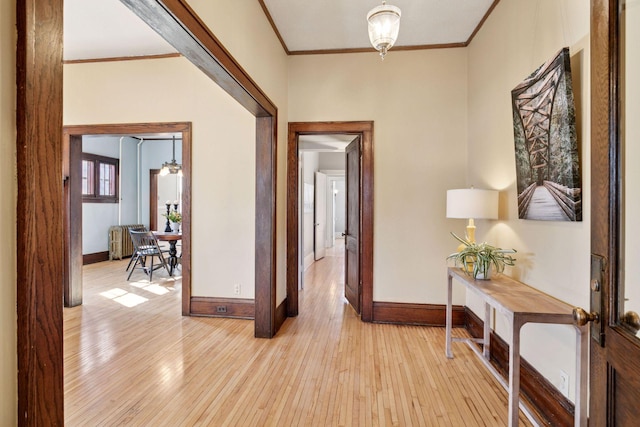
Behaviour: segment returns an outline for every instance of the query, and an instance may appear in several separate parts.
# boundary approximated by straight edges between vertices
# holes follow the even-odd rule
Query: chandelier
[[[387,52],[394,44],[398,36],[401,13],[401,11],[398,7],[390,5],[386,5],[386,1],[382,1],[382,5],[375,7],[369,11],[367,15],[369,39],[374,48],[379,51],[383,61]]]
[[[175,157],[175,135],[172,138],[172,160],[169,162],[164,162],[159,174],[162,176],[165,176],[169,174],[177,174],[182,177],[182,166],[176,162]]]

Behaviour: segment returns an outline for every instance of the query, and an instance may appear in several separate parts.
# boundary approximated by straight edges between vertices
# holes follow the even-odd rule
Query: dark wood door
[[[346,219],[345,242],[345,297],[359,315],[361,310],[360,249],[359,240],[361,232],[360,227],[360,176],[361,168],[360,162],[361,156],[360,137],[358,137],[347,146],[346,150],[346,165],[345,169],[346,177]]]
[[[640,413],[640,339],[637,335],[638,321],[636,313],[640,304],[640,274],[634,273],[640,254],[640,245],[635,243],[639,236],[631,234],[640,212],[640,205],[635,204],[640,186],[640,175],[635,171],[640,160],[640,152],[636,153],[637,140],[628,137],[630,131],[640,129],[637,119],[631,112],[640,110],[640,95],[629,92],[630,87],[639,88],[635,82],[640,74],[630,70],[631,63],[639,63],[637,46],[631,48],[631,40],[625,43],[625,27],[638,28],[637,18],[634,25],[626,16],[626,2],[622,0],[592,0],[591,45],[591,200],[591,250],[592,254],[591,313],[597,313],[598,319],[591,320],[590,405],[589,426],[637,426]],[[634,61],[627,55],[637,55]]]

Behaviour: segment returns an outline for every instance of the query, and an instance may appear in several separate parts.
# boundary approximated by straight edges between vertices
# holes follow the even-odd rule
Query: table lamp
[[[447,190],[446,213],[446,218],[467,218],[469,222],[466,229],[466,237],[469,242],[475,243],[475,228],[474,219],[498,219],[498,196],[499,192],[495,190],[471,189],[457,189]]]

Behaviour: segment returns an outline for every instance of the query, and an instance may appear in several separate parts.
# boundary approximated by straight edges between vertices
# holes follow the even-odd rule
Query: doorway
[[[182,163],[183,167],[182,190],[182,208],[183,220],[182,253],[183,276],[182,281],[182,315],[189,315],[191,311],[191,285],[190,268],[191,228],[190,224],[191,212],[191,122],[179,123],[112,124],[106,125],[69,126],[63,127],[63,142],[65,147],[63,157],[63,169],[66,177],[64,186],[65,202],[65,213],[64,230],[65,242],[64,299],[65,307],[79,306],[82,302],[82,198],[80,168],[71,165],[79,165],[82,152],[82,135],[131,135],[168,133],[181,135],[182,141]],[[139,213],[138,223],[142,220]]]
[[[373,137],[373,122],[298,122],[289,124],[288,141],[287,208],[287,313],[289,317],[298,316],[298,286],[300,273],[299,266],[299,231],[300,181],[298,165],[299,161],[299,136],[304,135],[341,134],[349,134],[359,137],[361,149],[360,164],[361,169],[359,182],[357,186],[360,203],[360,216],[358,230],[358,263],[360,274],[360,290],[358,298],[361,302],[361,320],[369,322],[373,320]]]

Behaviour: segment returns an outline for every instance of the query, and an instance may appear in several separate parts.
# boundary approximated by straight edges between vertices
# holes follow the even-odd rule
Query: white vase
[[[178,222],[171,222],[170,224],[172,231],[177,233],[178,232],[180,231],[180,223]]]
[[[492,272],[493,269],[490,265],[487,269],[486,274],[484,272],[480,271],[478,271],[476,275],[473,277],[477,280],[490,280],[492,276],[493,270]]]

